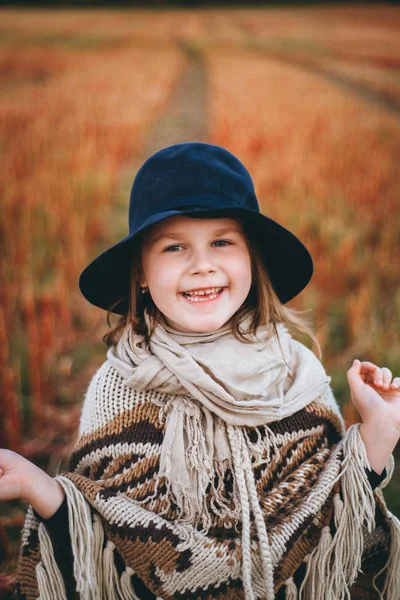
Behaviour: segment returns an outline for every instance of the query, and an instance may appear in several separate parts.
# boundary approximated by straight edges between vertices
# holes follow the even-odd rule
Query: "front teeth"
[[[182,293],[186,298],[193,302],[197,302],[201,301],[210,300],[216,298],[222,290],[222,288],[211,288],[209,289]],[[207,298],[201,298],[201,296],[204,296],[207,295]]]

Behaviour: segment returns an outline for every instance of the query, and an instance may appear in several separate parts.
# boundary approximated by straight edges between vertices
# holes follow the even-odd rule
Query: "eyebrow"
[[[161,234],[152,240],[150,241],[150,245],[154,245],[154,244],[162,239],[169,239],[176,240],[184,237],[185,233],[183,232],[171,232],[167,234]],[[219,236],[223,235],[227,233],[241,233],[239,227],[232,226],[228,226],[230,227],[221,228],[213,231],[212,236]]]

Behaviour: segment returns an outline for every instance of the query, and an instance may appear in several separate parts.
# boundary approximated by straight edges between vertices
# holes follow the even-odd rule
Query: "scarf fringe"
[[[238,509],[239,505],[239,498],[237,494],[237,487],[235,484],[235,474],[231,460],[227,460],[222,463],[215,461],[213,467],[214,476],[210,482],[211,483],[210,498],[210,503],[213,513],[223,519],[230,519],[236,522],[238,521],[240,514]],[[233,478],[233,503],[235,508],[232,510],[226,502],[226,498],[224,497],[225,487],[224,482],[225,474],[228,469],[231,471]],[[215,474],[218,478],[218,487],[215,489]]]
[[[243,429],[243,435],[246,441],[249,454],[253,468],[264,464],[268,465],[271,460],[271,450],[273,450],[273,457],[278,461],[280,454],[280,446],[276,436],[269,426],[265,424],[261,426],[263,427],[267,436],[263,439],[258,427],[253,428],[253,432],[255,432],[257,436],[257,442],[252,442],[249,437],[248,432],[244,426]],[[264,458],[261,457],[265,454]]]
[[[217,517],[224,521],[226,527],[229,522],[237,530],[237,524],[241,519],[240,504],[236,482],[236,474],[230,459],[222,463],[216,460],[213,463],[213,475],[209,480],[210,489],[203,497],[201,511],[196,510],[191,500],[191,495],[186,489],[175,482],[174,486],[164,475],[165,493],[165,506],[156,512],[159,516],[163,516],[176,509],[176,522],[187,523],[191,525],[201,525],[200,533],[207,534],[213,523],[213,517]],[[233,479],[232,500],[233,509],[228,505],[225,493],[224,479],[227,470],[230,470]],[[140,501],[133,501],[137,504],[144,505],[152,511],[152,504],[148,503],[149,499],[157,499],[158,490],[161,478],[157,477],[154,494]],[[215,487],[215,476],[218,476],[218,485]],[[182,505],[178,505],[178,498]],[[177,499],[177,486],[179,490]]]
[[[164,467],[160,469],[158,477],[165,477],[167,504],[159,514],[164,515],[171,510],[174,502],[177,513],[176,521],[190,524],[201,525],[203,534],[207,534],[216,516],[227,522],[237,523],[241,517],[239,500],[235,484],[233,488],[233,509],[228,505],[225,495],[224,476],[229,468],[235,481],[235,474],[231,458],[227,458],[222,461],[217,459],[211,460],[207,450],[206,440],[201,420],[202,416],[200,409],[191,399],[181,396],[179,401],[187,407],[187,411],[182,411],[183,427],[187,441],[185,453],[186,468],[187,472],[193,474],[190,481],[183,482],[170,476],[172,472],[173,442],[172,438],[166,450]],[[160,408],[160,422],[172,420],[172,430],[174,434],[179,422],[173,403]],[[216,487],[215,483],[215,477],[219,479]]]
[[[336,493],[333,500],[334,508],[333,517],[336,529],[333,538],[329,526],[323,527],[318,545],[314,549],[308,556],[306,573],[299,592],[299,600],[307,600],[311,598],[324,598],[324,600],[337,600],[350,599],[350,587],[355,582],[360,571],[364,544],[363,530],[371,533],[375,526],[375,498],[365,471],[370,468],[364,444],[359,431],[360,424],[355,424],[348,429],[342,441],[343,453],[343,466],[340,474],[342,497]],[[389,558],[381,573],[387,568],[387,577],[383,593],[374,586],[381,600],[400,600],[400,580],[398,576],[398,566],[400,562],[400,521],[387,510],[387,515],[391,538]],[[386,467],[390,470],[391,460]]]
[[[167,448],[165,468],[158,474],[165,477],[168,501],[166,506],[159,514],[164,515],[170,510],[173,502],[177,508],[177,521],[193,524],[202,524],[202,533],[207,534],[216,516],[227,522],[237,523],[241,519],[240,506],[240,499],[236,482],[236,471],[232,459],[210,461],[207,451],[206,442],[201,421],[201,413],[192,400],[182,397],[182,402],[187,402],[191,409],[183,415],[183,426],[188,441],[186,451],[186,469],[193,474],[195,487],[198,492],[197,496],[193,497],[193,490],[191,486],[185,485],[176,480],[170,482],[172,447]],[[268,440],[263,439],[257,427],[257,441],[252,443],[245,428],[241,428],[252,467],[270,463],[272,457],[279,458],[279,446],[275,435],[268,426],[263,425],[268,435]],[[225,494],[224,479],[227,469],[231,471],[233,479],[233,509],[228,506]],[[160,419],[163,423],[170,414],[171,406],[167,405],[160,409]],[[218,482],[215,486],[216,476]],[[150,498],[146,498],[143,503]]]

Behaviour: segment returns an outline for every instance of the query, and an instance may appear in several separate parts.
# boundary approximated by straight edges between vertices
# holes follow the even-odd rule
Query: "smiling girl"
[[[129,235],[95,259],[81,274],[80,289],[89,302],[121,316],[104,338],[109,347],[107,359],[91,381],[84,402],[78,440],[67,472],[52,478],[20,456],[6,450],[0,451],[0,499],[24,498],[30,503],[23,532],[17,582],[17,597],[22,599],[245,600],[284,600],[399,599],[400,522],[387,509],[382,491],[393,473],[393,450],[400,436],[400,378],[370,362],[355,360],[347,372],[351,396],[363,422],[346,429],[323,366],[317,339],[299,312],[285,305],[305,288],[312,276],[313,263],[309,252],[296,236],[260,212],[251,177],[241,162],[224,147],[191,141],[162,149],[146,160],[135,178],[130,199]],[[317,355],[295,338],[308,334]]]

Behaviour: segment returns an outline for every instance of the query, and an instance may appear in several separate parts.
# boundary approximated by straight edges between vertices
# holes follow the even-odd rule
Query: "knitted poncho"
[[[70,597],[88,600],[138,600],[133,584],[138,577],[159,600],[269,600],[274,597],[289,600],[338,600],[349,598],[399,600],[400,523],[387,509],[381,492],[393,473],[393,457],[388,461],[385,480],[373,491],[367,478],[368,462],[358,424],[344,431],[343,421],[329,385],[293,414],[256,426],[228,426],[233,457],[220,464],[206,490],[202,513],[195,518],[182,520],[168,481],[160,472],[161,449],[166,432],[165,413],[159,408],[176,398],[156,389],[139,391],[130,385],[112,361],[107,360],[93,378],[88,389],[82,414],[79,439],[71,458],[69,473],[56,477],[66,492],[70,538],[73,560],[73,581],[64,581],[48,530],[29,507],[23,533],[17,580],[18,598],[29,600],[65,600]]]

